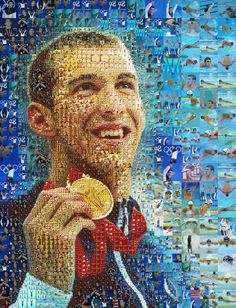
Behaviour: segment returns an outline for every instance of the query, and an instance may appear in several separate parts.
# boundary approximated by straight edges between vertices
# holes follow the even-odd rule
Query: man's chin
[[[92,161],[87,161],[87,164],[89,172],[87,172],[88,175],[95,178],[98,176],[99,177],[103,177],[108,175],[111,174],[122,172],[131,169],[133,161],[133,159],[125,157],[120,157],[120,155],[112,153],[106,155],[102,155],[96,158],[96,160]]]
[[[82,153],[75,148],[70,154],[71,159],[75,168],[76,166],[80,171],[93,177],[97,174],[106,174],[109,172],[117,171],[121,170],[130,169],[133,163],[136,150],[136,146],[131,147],[127,146],[126,148],[122,147],[113,148],[107,147],[98,147],[89,148],[88,151]]]
[[[104,171],[109,170],[117,168],[121,168],[126,167],[126,168],[131,167],[133,160],[133,156],[132,158],[127,156],[115,153],[111,153],[104,156],[100,156],[98,159],[98,163],[100,166],[101,168],[103,165]]]

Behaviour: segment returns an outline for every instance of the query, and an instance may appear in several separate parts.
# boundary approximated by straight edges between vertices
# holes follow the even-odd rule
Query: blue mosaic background
[[[153,307],[170,307],[163,294],[163,301],[155,301],[155,293],[161,298],[166,278],[172,278],[177,282],[169,287],[177,295],[171,307],[236,307],[236,202],[236,168],[235,164],[236,146],[236,35],[236,9],[234,1],[170,1],[170,6],[175,9],[173,18],[166,13],[167,1],[96,1],[1,1],[0,17],[0,194],[1,201],[0,222],[0,307],[7,307],[17,293],[20,286],[18,282],[27,272],[27,256],[24,242],[20,232],[27,205],[23,198],[37,183],[47,179],[50,160],[45,141],[32,133],[27,124],[26,110],[29,103],[26,79],[28,67],[35,55],[48,41],[65,31],[74,31],[78,28],[93,28],[118,35],[130,50],[139,76],[140,90],[146,113],[146,124],[133,169],[133,193],[136,197],[148,222],[148,240],[154,243],[152,247],[142,247],[142,266],[146,273],[145,281],[153,290]],[[152,275],[160,275],[159,287],[152,284]],[[20,307],[36,307],[33,302],[27,302],[27,296]],[[166,174],[170,168],[174,174],[169,178]],[[201,215],[204,205],[207,210]],[[9,2],[14,3],[11,10]]]

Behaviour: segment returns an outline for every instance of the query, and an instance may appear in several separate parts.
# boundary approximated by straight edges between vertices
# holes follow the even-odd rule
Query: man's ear
[[[38,103],[32,102],[28,107],[28,121],[32,130],[33,130],[40,135],[46,137],[50,138],[55,136],[55,132],[54,123],[51,110],[43,105]]]

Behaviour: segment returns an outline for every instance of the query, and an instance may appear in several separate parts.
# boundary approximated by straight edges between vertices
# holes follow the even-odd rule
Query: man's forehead
[[[128,50],[124,45],[120,44],[103,46],[89,47],[85,47],[80,45],[76,45],[72,47],[66,46],[60,49],[57,49],[52,52],[52,57],[55,62],[63,65],[64,63],[77,60],[79,63],[88,64],[112,64],[114,63],[127,65],[133,67],[132,60]]]
[[[110,78],[116,79],[123,73],[128,74],[132,74],[137,80],[137,75],[130,54],[126,47],[122,44],[117,44],[113,46],[89,47],[85,47],[77,45],[72,47],[67,46],[60,49],[54,51],[52,55],[52,59],[54,64],[54,68],[60,75],[62,79],[68,78],[68,82],[77,77],[86,74],[95,75],[99,78],[105,79]]]

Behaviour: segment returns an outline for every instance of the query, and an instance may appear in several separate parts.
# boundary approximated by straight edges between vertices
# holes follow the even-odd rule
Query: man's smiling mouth
[[[120,140],[126,138],[131,131],[131,130],[128,126],[111,124],[104,124],[106,125],[102,125],[92,130],[92,134],[96,137],[100,139],[115,140]]]

